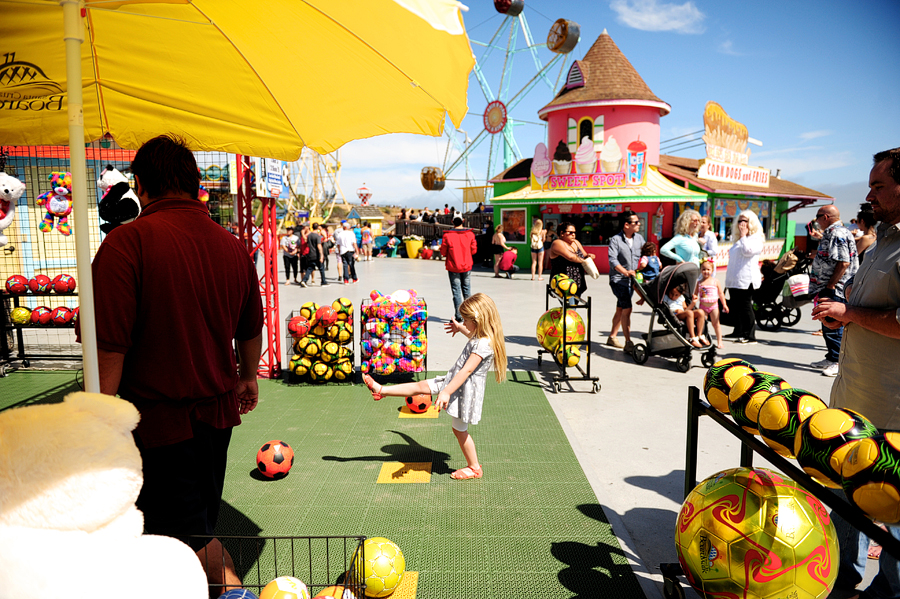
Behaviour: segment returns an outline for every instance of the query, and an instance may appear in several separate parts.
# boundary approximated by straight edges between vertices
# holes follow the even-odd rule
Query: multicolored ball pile
[[[872,518],[890,524],[900,522],[900,433],[881,433],[865,416],[846,408],[828,408],[825,402],[813,393],[794,387],[776,375],[757,371],[753,365],[741,359],[729,358],[715,363],[705,375],[703,389],[710,404],[719,411],[730,413],[735,422],[747,432],[760,435],[769,447],[782,456],[795,459],[804,471],[823,486],[843,489],[848,500]]]
[[[361,355],[360,370],[364,373],[388,375],[398,372],[420,372],[425,370],[425,358],[427,351],[427,337],[426,333],[427,307],[424,299],[418,296],[415,290],[397,290],[388,296],[373,290],[370,295],[370,301],[364,301],[362,306]]]
[[[323,383],[330,380],[343,381],[347,380],[354,374],[354,365],[352,348],[353,336],[353,304],[348,298],[338,298],[332,304],[321,306],[311,301],[303,304],[297,314],[291,317],[287,326],[288,331],[292,338],[293,355],[289,363],[289,369],[294,375],[307,378],[312,382]]]

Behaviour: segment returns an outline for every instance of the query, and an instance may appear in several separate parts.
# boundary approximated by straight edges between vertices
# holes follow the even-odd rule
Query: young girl
[[[535,280],[535,271],[537,270],[538,281],[544,280],[542,275],[543,269],[545,231],[543,227],[543,223],[541,219],[535,219],[532,227],[530,244],[531,246],[531,255],[532,259],[531,266],[531,280]]]
[[[724,348],[720,326],[720,315],[718,306],[721,302],[723,312],[728,313],[729,309],[720,283],[714,276],[714,263],[708,260],[701,263],[701,278],[698,282],[697,291],[699,298],[699,306],[709,317],[713,325],[717,341],[717,348]]]
[[[690,343],[695,347],[703,347],[711,344],[702,333],[704,327],[706,315],[704,311],[693,307],[693,300],[689,305],[685,305],[684,288],[682,284],[669,289],[663,299],[663,303],[668,306],[670,310],[677,319],[686,322]]]
[[[639,262],[639,270],[642,274],[644,284],[648,284],[656,279],[660,272],[661,264],[657,254],[657,247],[655,243],[651,242],[646,242],[641,248],[641,258]]]
[[[405,397],[420,394],[437,395],[436,405],[439,411],[444,408],[452,418],[452,427],[468,466],[453,472],[451,476],[455,479],[482,478],[483,471],[478,459],[474,442],[467,431],[468,424],[477,424],[481,416],[487,373],[493,365],[495,372],[495,378],[498,383],[506,380],[507,359],[503,331],[496,304],[484,293],[476,293],[468,298],[460,305],[459,312],[463,319],[462,323],[451,320],[445,327],[447,332],[454,336],[458,332],[470,338],[455,364],[446,375],[428,380],[389,386],[380,385],[367,374],[362,377],[376,401],[385,396]]]

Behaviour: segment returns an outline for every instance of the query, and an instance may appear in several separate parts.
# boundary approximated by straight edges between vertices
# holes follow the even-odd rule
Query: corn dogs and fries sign
[[[706,105],[703,116],[705,132],[702,138],[706,144],[707,158],[699,162],[698,178],[716,181],[768,188],[770,174],[768,168],[748,166],[750,151],[747,146],[749,136],[746,126],[729,117],[722,107],[715,102],[710,101]]]

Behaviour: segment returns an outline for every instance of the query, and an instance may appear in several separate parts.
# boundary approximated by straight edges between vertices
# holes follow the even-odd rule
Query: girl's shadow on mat
[[[407,434],[392,430],[391,432],[399,436],[404,440],[406,444],[389,444],[381,447],[382,455],[359,456],[351,457],[329,456],[322,456],[322,460],[329,461],[345,462],[356,461],[407,462],[431,462],[433,474],[451,474],[454,470],[449,467],[450,454],[423,446]]]

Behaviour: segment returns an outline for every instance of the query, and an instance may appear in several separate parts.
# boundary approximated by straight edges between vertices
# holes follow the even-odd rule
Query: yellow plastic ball
[[[365,561],[362,563],[362,556],[357,554],[355,564],[357,571],[363,571],[366,587],[365,594],[369,597],[385,597],[396,591],[402,581],[405,568],[405,559],[401,550],[395,543],[383,537],[374,537],[366,540],[364,544]]]

